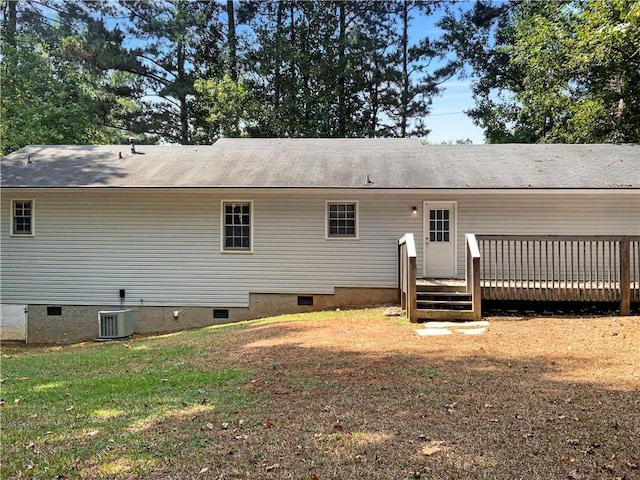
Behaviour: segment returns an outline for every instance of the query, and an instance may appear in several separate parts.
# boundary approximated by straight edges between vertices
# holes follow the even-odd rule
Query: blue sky
[[[459,80],[455,78],[445,83],[446,89],[442,95],[434,99],[430,115],[426,119],[427,126],[432,130],[427,139],[430,143],[437,143],[469,138],[475,144],[485,143],[482,129],[474,125],[469,117],[463,111],[474,106],[474,101],[471,93],[470,82],[466,80]]]
[[[470,80],[466,79],[462,80],[455,77],[443,84],[445,89],[440,96],[434,98],[430,114],[426,119],[426,125],[431,131],[427,138],[428,142],[435,143],[454,141],[460,139],[471,139],[475,145],[484,143],[484,137],[482,129],[474,125],[471,120],[464,112],[474,106],[474,101],[471,91]],[[409,35],[412,42],[417,42],[426,36],[435,39],[439,38],[443,32],[436,25],[443,15],[443,10],[437,9],[430,17],[423,17],[415,15],[409,31]],[[455,10],[467,10],[474,5],[474,1],[468,0],[451,1],[450,6]],[[433,61],[433,68],[437,68],[438,63]]]

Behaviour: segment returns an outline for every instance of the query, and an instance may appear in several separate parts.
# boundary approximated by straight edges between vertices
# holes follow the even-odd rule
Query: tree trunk
[[[4,15],[5,19],[4,24],[4,40],[8,45],[15,46],[15,35],[17,27],[17,15],[16,10],[17,4],[17,0],[7,0],[4,6],[5,11]]]
[[[178,95],[180,107],[180,142],[182,145],[186,145],[190,143],[189,134],[189,118],[187,101],[185,93],[181,92]],[[183,39],[179,39],[177,43],[177,66],[178,76],[177,81],[180,86],[184,85],[185,79],[185,60]]]
[[[227,0],[226,6],[228,26],[227,39],[228,43],[229,67],[229,73],[233,82],[237,81],[237,43],[233,0]]]
[[[402,80],[401,105],[401,122],[400,137],[405,138],[407,134],[408,106],[409,100],[409,84],[408,61],[408,37],[409,9],[407,0],[403,0],[402,7]]]
[[[278,0],[275,38],[276,44],[275,49],[274,82],[274,108],[276,112],[280,111],[282,91],[281,92],[282,82],[281,72],[282,64],[282,24],[284,9],[284,1]]]
[[[346,21],[345,6],[343,2],[338,2],[339,19],[338,58],[338,131],[337,133],[339,137],[346,137],[346,130],[347,118],[345,92],[346,61],[345,56],[346,26]]]

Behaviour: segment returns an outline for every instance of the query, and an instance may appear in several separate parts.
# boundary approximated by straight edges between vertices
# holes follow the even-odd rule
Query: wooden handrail
[[[416,290],[417,264],[416,262],[417,256],[414,237],[412,233],[407,233],[398,240],[398,263],[399,285],[401,308],[406,311],[407,318],[412,322],[417,322],[417,297]]]
[[[407,233],[401,237],[398,241],[398,245],[407,244],[407,255],[410,257],[417,257],[415,242],[414,235],[411,233]]]
[[[476,320],[480,320],[482,315],[481,308],[481,280],[480,263],[481,255],[475,234],[465,234],[466,252],[466,291],[471,294],[472,302],[472,309]]]
[[[554,234],[550,235],[508,234],[475,234],[477,240],[492,240],[515,241],[523,240],[536,241],[618,241],[630,236],[624,235],[572,235]]]

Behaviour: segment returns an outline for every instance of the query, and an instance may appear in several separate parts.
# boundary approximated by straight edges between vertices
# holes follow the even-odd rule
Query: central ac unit
[[[124,338],[130,336],[134,333],[133,322],[133,312],[129,309],[123,310],[101,311],[98,312],[99,339],[113,339]]]

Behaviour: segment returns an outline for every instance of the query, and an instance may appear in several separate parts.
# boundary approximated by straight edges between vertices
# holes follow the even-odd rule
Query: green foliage
[[[235,82],[228,74],[221,79],[199,79],[194,82],[194,88],[202,108],[209,112],[206,120],[209,124],[209,134],[213,137],[236,137],[245,136],[255,120],[258,107],[251,97],[242,78]]]
[[[640,34],[640,4],[634,0],[588,0],[565,2],[554,0],[538,0],[494,5],[486,1],[478,1],[474,8],[455,19],[451,14],[442,22],[462,61],[467,60],[474,69],[472,75],[476,106],[469,113],[477,125],[484,127],[487,142],[561,142],[568,143],[635,142],[640,141],[640,51],[638,45]]]
[[[77,70],[74,65],[47,54],[32,37],[15,36],[13,46],[5,44],[0,72],[2,80],[2,95],[0,99],[0,150],[5,154],[28,144],[68,144],[109,143],[115,136],[113,131],[105,128],[101,117],[116,99],[110,96],[96,84],[91,76]],[[120,108],[125,110],[131,107],[124,101]]]
[[[12,1],[3,3],[4,26],[2,52],[2,86],[0,139],[2,152],[6,153],[30,143],[72,144],[111,143],[130,136],[131,118],[139,114],[140,108],[137,100],[141,93],[141,87],[136,76],[113,67],[123,63],[128,51],[122,45],[124,38],[117,27],[112,30],[106,28],[101,16],[109,9],[107,4],[90,4],[77,0],[43,0],[42,2]]]
[[[435,369],[431,368],[425,368],[422,370],[422,374],[427,377],[430,378],[435,378],[439,376],[439,372]]]

